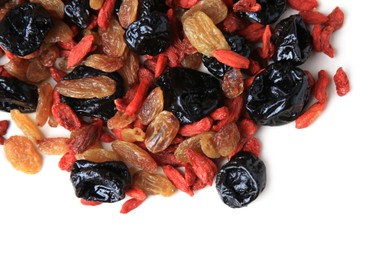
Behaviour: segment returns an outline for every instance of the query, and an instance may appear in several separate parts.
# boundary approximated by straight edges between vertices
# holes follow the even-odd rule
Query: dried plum
[[[164,100],[164,109],[171,112],[180,120],[181,124],[186,124],[196,122],[209,114],[221,105],[223,97],[221,86],[219,80],[208,74],[194,70],[185,68],[172,68],[160,76],[157,81],[157,85],[160,86],[163,92]]]
[[[108,202],[116,202],[123,199],[125,196],[125,191],[131,184],[131,176],[127,167],[123,162],[117,161],[110,161],[99,163],[92,162],[85,160],[77,160],[72,167],[70,178],[75,190],[76,196],[89,201]]]
[[[248,152],[242,152],[237,153],[230,161],[223,165],[217,175],[216,182],[216,188],[223,202],[227,205],[233,208],[239,208],[247,205],[256,199],[258,196],[264,189],[266,185],[266,167],[262,160]]]
[[[71,0],[66,3],[64,8],[65,20],[78,26],[79,28],[84,29],[86,28],[89,22],[90,15],[90,11],[89,0]]]
[[[35,112],[37,107],[38,99],[38,91],[37,86],[25,83],[15,78],[12,78],[0,76],[0,110],[8,112],[13,109],[17,109],[25,113],[31,112]]]
[[[257,0],[257,1],[261,6],[261,10],[257,12],[245,12],[240,14],[245,17],[246,17],[251,20],[265,25],[274,23],[275,22],[279,19],[281,15],[285,12],[287,7],[286,0]]]
[[[273,63],[267,67],[260,73],[255,78],[251,86],[247,97],[246,108],[250,115],[253,121],[260,125],[265,125],[276,126],[288,123],[296,119],[302,112],[310,97],[311,92],[306,73],[299,68],[289,64],[281,63]]]
[[[165,3],[165,0],[139,0],[138,2],[137,17],[140,18],[144,16],[146,16],[156,11],[164,13],[166,13],[166,12],[168,8]]]
[[[21,56],[27,55],[39,49],[46,35],[53,26],[53,22],[49,13],[40,5],[29,3],[24,3],[11,8],[0,22],[0,45],[6,50],[14,54]]]
[[[141,18],[129,25],[125,33],[125,39],[130,49],[134,50],[137,54],[144,55],[146,54],[154,56],[162,52],[170,46],[171,42],[171,27],[169,22],[166,16],[158,12],[153,12],[148,15]]]
[[[312,38],[311,34],[303,20],[300,15],[293,15],[279,22],[275,27],[274,34],[273,32],[272,40],[276,48],[274,59],[276,61],[290,62],[295,65],[299,65],[303,63],[307,60],[310,55],[312,51]]]
[[[246,39],[239,35],[233,34],[226,34],[225,37],[231,48],[235,52],[240,54],[245,57],[249,57],[251,52],[251,50],[246,40]],[[223,78],[224,74],[228,71],[232,69],[233,68],[220,62],[215,58],[214,57],[210,57],[203,55],[202,60],[203,63],[210,73],[219,78]]]
[[[102,98],[80,99],[61,96],[61,101],[66,104],[70,106],[78,115],[91,117],[95,117],[100,118],[105,121],[112,117],[117,111],[114,101],[117,98],[123,97],[124,93],[124,86],[123,80],[118,73],[108,73],[89,67],[81,65],[76,67],[75,69],[64,77],[61,79],[64,80],[79,79],[83,78],[99,76],[107,76],[116,81],[116,90],[114,94],[110,96]]]

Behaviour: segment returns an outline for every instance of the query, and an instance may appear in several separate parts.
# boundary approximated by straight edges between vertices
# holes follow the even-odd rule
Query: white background
[[[195,193],[193,198],[179,191],[170,199],[158,196],[149,198],[137,209],[124,216],[118,212],[122,203],[92,207],[82,206],[74,194],[67,172],[60,171],[57,166],[58,157],[46,157],[43,170],[36,175],[28,175],[15,171],[4,158],[3,148],[0,149],[0,259],[200,259],[293,259],[297,260],[318,259],[382,259],[383,214],[382,209],[383,188],[382,149],[382,98],[383,94],[381,62],[383,57],[380,38],[381,32],[381,12],[383,5],[378,1],[321,0],[319,10],[327,13],[338,5],[345,11],[346,18],[344,27],[333,35],[332,42],[337,56],[333,60],[322,54],[315,54],[305,66],[315,74],[321,69],[326,69],[332,76],[341,65],[349,75],[352,90],[346,97],[337,97],[332,83],[328,107],[313,125],[306,129],[298,130],[292,124],[277,128],[263,127],[255,134],[262,142],[261,157],[267,165],[267,187],[257,200],[245,208],[231,209],[221,202],[214,187]],[[47,136],[56,136],[67,133],[44,129]],[[8,135],[21,134],[17,128],[11,127]],[[0,120],[9,118],[8,114],[0,113]]]

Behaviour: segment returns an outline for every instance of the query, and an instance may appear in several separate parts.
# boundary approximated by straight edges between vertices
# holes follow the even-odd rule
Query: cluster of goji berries
[[[261,148],[256,136],[257,123],[246,108],[246,97],[253,83],[275,58],[277,50],[273,26],[288,6],[296,10],[309,30],[308,48],[335,57],[330,36],[343,25],[344,15],[338,6],[328,15],[319,12],[317,0],[258,1],[254,0],[169,0],[163,1],[95,0],[65,3],[60,0],[37,0],[32,2],[44,7],[53,19],[53,27],[45,32],[41,46],[35,51],[35,44],[30,43],[31,50],[24,56],[16,55],[0,37],[0,45],[9,61],[0,68],[0,76],[3,80],[0,90],[0,108],[10,113],[13,121],[27,137],[4,137],[9,124],[7,120],[0,121],[0,144],[4,144],[5,153],[9,162],[17,169],[27,173],[37,173],[42,165],[41,155],[60,155],[59,168],[72,173],[74,164],[82,160],[98,163],[123,161],[133,177],[124,181],[125,194],[109,190],[101,195],[95,188],[99,183],[120,188],[121,177],[104,173],[106,167],[95,164],[94,172],[106,178],[101,180],[93,176],[76,179],[76,193],[81,199],[81,204],[93,206],[122,199],[126,195],[130,197],[122,206],[121,213],[126,213],[136,208],[150,195],[170,196],[178,189],[192,196],[196,191],[213,184],[221,163],[244,151],[259,158]],[[328,102],[327,91],[331,78],[325,70],[320,70],[316,80],[309,71],[305,71],[312,95],[317,101],[308,108],[303,103],[300,113],[292,116],[297,128],[306,128],[319,116]],[[350,91],[347,74],[340,67],[334,76],[337,94],[341,97]],[[69,137],[46,138],[40,130],[47,122],[52,128],[60,126],[71,132]],[[20,5],[37,8],[21,0],[11,0],[0,9],[1,19]],[[19,87],[24,82],[36,85],[37,101],[30,93]],[[19,100],[11,95],[10,89],[29,97]],[[216,77],[196,73],[203,66]],[[35,121],[24,113],[36,111]],[[301,64],[309,57],[302,51]],[[265,179],[263,175],[260,187],[264,189]],[[235,204],[242,206],[256,198],[257,194],[245,204]],[[134,34],[138,29],[143,35]]]

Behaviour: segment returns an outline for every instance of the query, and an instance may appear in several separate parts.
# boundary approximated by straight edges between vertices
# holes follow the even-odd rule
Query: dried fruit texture
[[[114,8],[116,1],[117,0],[104,0],[104,2],[99,12],[97,20],[97,23],[99,27],[105,30],[108,26],[113,13]]]
[[[210,158],[215,159],[217,159],[221,157],[221,155],[218,150],[214,141],[214,137],[216,133],[216,132],[211,131],[204,134],[201,138],[200,143],[203,154]]]
[[[104,0],[90,0],[89,3],[90,8],[94,9],[92,10],[97,10],[101,9],[102,6],[104,2]]]
[[[75,153],[76,154],[81,153],[87,150],[99,140],[101,133],[101,129],[99,126],[93,125],[87,125],[80,128],[81,129],[74,130],[71,134],[73,137],[69,145],[69,149]]]
[[[268,59],[272,57],[274,53],[274,46],[271,42],[271,38],[272,34],[271,35],[270,25],[266,25],[264,32],[263,30],[262,41],[262,48],[260,51],[260,56],[264,59]]]
[[[7,132],[9,125],[9,121],[7,120],[1,120],[0,123],[0,136],[5,135]]]
[[[61,20],[57,19],[54,19],[54,25],[53,27],[48,33],[44,40],[47,43],[57,43],[59,42],[66,43],[71,41],[74,35],[73,32],[69,26]]]
[[[334,56],[334,50],[330,42],[330,38],[333,32],[335,31],[333,27],[331,26],[327,26],[322,29],[322,30],[320,38],[321,44],[321,50],[327,55],[331,58],[335,57]]]
[[[320,12],[315,10],[311,10],[309,11],[302,11],[298,13],[302,16],[302,17],[305,23],[310,24],[322,24],[326,23],[329,19],[327,16]]]
[[[135,114],[140,107],[141,107],[144,100],[146,96],[151,83],[150,82],[147,78],[142,78],[138,86],[135,94],[133,98],[127,106],[125,110],[125,113],[129,115],[131,115]]]
[[[198,11],[202,11],[203,12],[212,20],[214,24],[217,24],[223,21],[227,17],[228,13],[228,9],[224,2],[221,0],[203,0],[205,1],[200,1],[196,4],[192,6],[189,10],[184,13],[181,19],[183,21],[189,16]]]
[[[42,64],[39,59],[34,59],[34,60],[30,62],[26,72],[26,78],[27,82],[38,83],[48,79],[51,75],[50,74],[49,69],[42,65]]]
[[[201,53],[211,58],[213,51],[219,49],[226,50],[230,50],[230,47],[227,42],[221,31],[217,28],[212,20],[204,13],[200,11],[197,11],[192,14],[186,17],[183,22],[183,29],[186,36],[189,40],[192,45]]]
[[[66,75],[66,72],[60,70],[54,67],[53,67],[49,68],[49,69],[52,79],[56,81],[56,82],[60,82],[62,78]]]
[[[305,128],[312,124],[323,111],[327,103],[328,102],[321,102],[319,101],[317,102],[311,106],[302,114],[295,120],[296,126],[296,128],[300,129]]]
[[[89,201],[81,198],[80,201],[81,204],[85,206],[97,206],[102,204],[102,202],[94,201]]]
[[[196,53],[188,55],[185,55],[183,60],[181,62],[182,67],[198,70],[201,65],[202,60],[202,56],[200,53],[196,52]]]
[[[124,35],[125,31],[124,30],[119,23],[114,17],[112,17],[108,26],[106,29],[99,28],[99,35],[101,39],[102,46],[103,52],[109,56],[114,57],[119,57],[123,56],[124,53],[126,48],[126,44],[124,39]]]
[[[142,124],[147,125],[163,110],[164,104],[163,92],[160,87],[155,87],[149,94],[144,101],[137,113],[137,117],[140,121]]]
[[[215,125],[213,126],[213,130],[216,131],[217,131],[220,129],[224,126],[232,122],[236,122],[239,118],[241,114],[243,107],[244,102],[243,97],[243,95],[241,95],[231,100],[230,101],[228,105],[229,113],[229,114]]]
[[[121,69],[118,70],[118,72],[123,78],[127,87],[130,87],[137,83],[138,79],[139,63],[139,59],[138,55],[131,51],[126,50],[123,56],[124,60],[124,64]]]
[[[46,67],[52,67],[59,56],[59,49],[54,45],[52,45],[41,52],[40,56],[38,58],[41,64],[42,65]]]
[[[334,28],[334,32],[335,31],[339,29],[343,26],[344,20],[344,14],[342,10],[338,7],[336,7],[328,16],[328,20],[326,24],[324,25],[329,26],[330,26]]]
[[[202,153],[202,150],[200,142],[202,137],[207,133],[203,133],[186,139],[180,143],[174,153],[176,159],[182,162],[189,162],[189,160],[186,154],[186,150],[189,149],[195,150],[196,151]]]
[[[83,37],[80,41],[70,52],[68,56],[67,68],[69,69],[79,64],[87,54],[91,51],[92,45],[94,41],[94,37],[93,34],[88,34]]]
[[[38,102],[36,110],[36,115],[35,119],[37,126],[41,127],[44,126],[48,119],[51,112],[51,108],[53,101],[53,91],[52,87],[49,82],[46,82],[38,86]]]
[[[127,127],[136,119],[135,115],[128,115],[122,112],[118,111],[114,116],[107,121],[107,125],[109,129],[121,129]]]
[[[175,168],[169,165],[166,165],[162,167],[163,171],[170,181],[180,190],[186,193],[191,196],[195,195],[194,194],[194,193],[188,185],[185,180],[182,174]]]
[[[180,128],[179,133],[181,135],[187,137],[192,136],[206,132],[210,130],[213,124],[213,119],[209,117],[206,117],[194,123],[184,125]]]
[[[70,141],[70,138],[60,137],[56,137],[54,138],[45,138],[37,142],[37,147],[40,152],[46,155],[62,155],[66,153],[68,149],[68,145]]]
[[[27,115],[22,113],[18,110],[14,109],[15,110],[11,110],[10,114],[13,121],[16,125],[24,134],[26,136],[30,138],[35,142],[43,139],[45,137],[44,136],[40,130],[35,124]]]
[[[124,62],[121,58],[111,57],[107,55],[103,54],[94,54],[87,57],[84,62],[84,65],[106,72],[113,72],[118,70],[123,67],[124,63]]]
[[[288,0],[288,5],[292,8],[299,11],[308,11],[313,10],[313,9],[318,7],[318,3],[317,0]]]
[[[257,126],[251,119],[245,118],[243,119],[237,123],[238,129],[240,133],[240,136],[244,138],[248,138],[252,137],[255,133],[257,129]]]
[[[166,111],[163,111],[157,115],[154,119],[148,126],[146,130],[145,146],[150,152],[155,153],[159,152],[164,150],[170,145],[177,134],[180,127],[180,123],[178,119],[170,112]]]
[[[227,98],[232,99],[237,97],[241,94],[242,94],[244,90],[244,86],[243,77],[241,71],[238,69],[234,69],[227,71],[224,75],[224,77],[222,83],[222,89],[224,94]]]
[[[75,130],[81,127],[81,122],[71,107],[63,103],[57,103],[52,106],[52,114],[56,122],[63,127],[68,130],[71,131]]]
[[[28,60],[17,57],[15,57],[12,59],[3,66],[6,71],[13,76],[22,81],[26,81],[27,80],[26,75],[29,65],[29,61]]]
[[[328,74],[325,70],[320,70],[318,73],[318,79],[314,86],[314,90],[313,93],[314,97],[320,102],[323,103],[327,102],[328,97],[327,96],[327,89],[329,85],[330,81],[330,78]]]
[[[6,158],[16,170],[21,171],[28,174],[34,174],[39,172],[42,166],[42,158],[36,149],[34,145],[27,137],[21,136],[10,136],[4,143],[4,150]]]
[[[110,161],[120,161],[121,159],[119,155],[116,152],[103,149],[104,148],[94,148],[84,151],[83,153],[77,154],[75,156],[77,160],[85,160],[98,163]]]
[[[141,128],[136,127],[134,128],[127,128],[122,130],[121,133],[121,139],[124,141],[133,143],[134,142],[142,142],[145,140],[146,134]]]
[[[262,39],[262,37],[264,33],[265,28],[262,24],[258,23],[254,22],[256,23],[252,23],[245,28],[240,31],[239,30],[239,34],[245,38],[247,40],[251,42],[257,42]]]
[[[222,49],[212,50],[212,56],[222,63],[229,66],[234,68],[241,69],[241,68],[246,69],[248,68],[250,63],[249,59],[233,51],[229,50]]]
[[[257,12],[261,10],[262,6],[255,1],[257,0],[240,0],[234,4],[233,7],[233,11],[236,12]]]
[[[336,73],[333,78],[336,86],[336,91],[339,96],[343,96],[347,94],[350,90],[350,86],[348,77],[346,73],[344,71],[342,67],[341,67],[337,69]]]
[[[119,11],[118,16],[119,21],[122,27],[125,29],[133,22],[136,20],[137,14],[138,4],[138,0],[122,0]]]
[[[32,0],[29,2],[39,4],[45,8],[52,16],[62,19],[64,18],[64,3],[60,0]]]
[[[70,172],[73,166],[76,161],[76,159],[75,154],[71,151],[70,150],[64,154],[59,161],[58,165],[61,170],[65,171]]]
[[[136,185],[141,189],[148,195],[161,195],[167,197],[171,196],[175,193],[176,189],[176,188],[172,183],[166,176],[159,174],[155,173],[151,173],[143,171],[137,171],[133,176],[133,184]]]
[[[210,187],[213,183],[215,174],[219,171],[215,163],[211,160],[202,154],[195,151],[191,149],[187,149],[186,154],[194,172],[199,179],[205,184],[209,185]]]
[[[152,173],[156,171],[158,167],[157,163],[154,160],[145,150],[136,145],[132,143],[121,141],[116,140],[112,144],[112,148],[122,159],[129,167],[132,167]]]
[[[63,80],[56,85],[55,89],[62,95],[67,97],[83,99],[98,98],[102,98],[113,95],[116,90],[116,82],[109,77],[105,76],[96,76],[94,77],[90,77],[78,79],[67,80]]]
[[[126,195],[138,200],[145,200],[147,197],[146,193],[141,189],[138,186],[134,185],[127,190],[125,192]]]
[[[224,126],[218,131],[214,137],[214,142],[218,152],[223,156],[227,156],[231,154],[236,148],[240,139],[240,133],[237,126],[234,122],[233,122]]]
[[[126,214],[133,210],[139,206],[143,203],[143,200],[133,199],[135,198],[131,199],[130,199],[123,203],[123,204],[120,211],[121,214]]]

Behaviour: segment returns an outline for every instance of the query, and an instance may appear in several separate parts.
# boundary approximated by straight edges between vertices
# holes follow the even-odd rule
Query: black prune
[[[64,12],[65,16],[64,17],[67,22],[77,25],[79,28],[84,29],[88,26],[89,21],[90,17],[90,11],[89,0],[71,0],[66,3],[64,7]]]
[[[229,44],[229,45],[233,51],[240,54],[245,57],[249,57],[251,52],[251,50],[245,38],[239,35],[235,34],[226,34],[225,37]],[[215,58],[213,57],[208,57],[204,55],[203,54],[202,61],[203,63],[210,73],[219,78],[223,78],[224,74],[228,71],[232,69],[233,68],[220,62]]]
[[[300,15],[293,15],[289,17],[280,21],[276,26],[273,34],[271,40],[274,44],[276,48],[274,58],[275,61],[288,62],[295,65],[299,65],[303,63],[307,60],[310,55],[312,51],[312,37],[310,32],[307,28],[305,23]]]
[[[127,167],[123,162],[117,161],[110,161],[99,163],[92,162],[85,160],[77,160],[72,167],[70,177],[72,183],[75,189],[75,193],[77,197],[90,201],[107,202],[115,202],[121,200],[125,197],[125,191],[131,184],[131,176]]]
[[[37,86],[25,83],[15,78],[12,78],[0,76],[0,110],[8,112],[13,109],[17,109],[24,113],[35,112],[37,107],[38,99],[38,91]]]
[[[258,196],[264,189],[266,185],[266,168],[264,163],[257,157],[248,152],[241,151],[234,156],[227,163],[223,165],[217,175],[216,182],[216,188],[223,202],[227,205],[233,208],[239,208],[247,205],[256,199]]]
[[[27,55],[39,49],[46,35],[53,26],[53,22],[49,13],[40,5],[29,3],[24,3],[11,8],[0,22],[0,45],[6,50],[14,54],[21,56]]]
[[[172,68],[161,75],[157,80],[156,84],[162,88],[164,99],[164,109],[171,112],[179,119],[181,124],[186,124],[195,122],[205,117],[221,105],[223,97],[220,81],[211,75],[198,71],[186,68]]]
[[[257,0],[257,1],[261,6],[261,10],[257,12],[245,12],[241,13],[241,15],[253,21],[260,23],[264,25],[271,24],[277,21],[286,10],[287,8],[286,0]]]
[[[154,56],[162,52],[170,46],[171,42],[171,27],[169,22],[166,16],[158,12],[153,12],[148,15],[141,18],[130,24],[127,29],[125,33],[125,39],[129,48],[136,52],[137,54],[142,55],[148,54],[149,55]]]
[[[156,11],[164,13],[168,10],[168,7],[166,5],[165,0],[139,0],[138,3],[137,14],[137,18],[142,18],[140,17],[146,16]]]
[[[265,125],[276,126],[288,123],[296,119],[301,114],[311,95],[311,89],[308,82],[308,78],[305,72],[299,68],[289,64],[283,63],[273,63],[267,67],[260,73],[255,78],[248,93],[246,103],[246,108],[250,115],[253,121],[260,125]]]
[[[114,116],[117,111],[114,100],[118,98],[122,98],[124,94],[124,82],[121,76],[117,73],[108,73],[86,66],[82,65],[75,68],[75,69],[64,77],[63,76],[63,80],[79,79],[84,78],[98,76],[107,76],[116,81],[116,91],[113,95],[106,97],[102,98],[80,99],[60,96],[61,102],[62,102],[70,106],[77,114],[81,116],[94,117],[99,118],[105,121]]]

